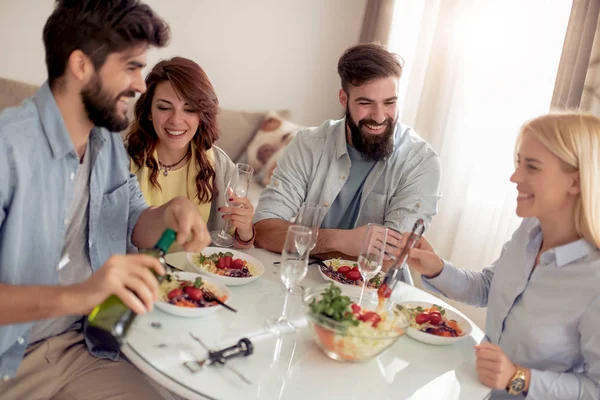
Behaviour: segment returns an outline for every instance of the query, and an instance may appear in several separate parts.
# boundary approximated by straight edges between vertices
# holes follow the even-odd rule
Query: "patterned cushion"
[[[22,101],[31,96],[38,90],[38,86],[4,78],[0,78],[0,111],[8,107],[18,106]]]
[[[253,167],[259,182],[265,186],[269,183],[271,175],[277,164],[277,160],[281,155],[285,147],[293,138],[298,130],[304,127],[293,123],[281,116],[276,111],[270,111],[265,117],[259,129],[250,143],[247,148],[247,163]]]

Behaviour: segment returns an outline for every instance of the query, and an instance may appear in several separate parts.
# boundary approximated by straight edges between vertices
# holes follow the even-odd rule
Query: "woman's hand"
[[[490,388],[504,390],[508,385],[518,368],[507,358],[502,349],[498,346],[487,342],[482,343],[482,344],[475,346],[476,354],[476,370],[480,382]]]
[[[407,262],[409,266],[417,271],[423,276],[431,278],[440,274],[444,266],[444,262],[437,254],[425,237],[421,237],[421,238],[410,251]],[[408,239],[409,235],[405,234],[402,239],[401,248],[405,245],[406,240]]]
[[[239,239],[243,241],[249,241],[253,235],[253,226],[252,221],[254,209],[249,200],[245,197],[237,197],[233,196],[229,198],[229,204],[232,206],[226,207],[228,206],[219,207],[218,210],[223,213],[222,218],[228,221],[231,221],[237,232]]]

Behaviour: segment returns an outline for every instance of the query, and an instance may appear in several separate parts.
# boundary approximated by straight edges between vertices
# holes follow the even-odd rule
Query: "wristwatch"
[[[507,385],[506,390],[510,395],[518,395],[523,393],[526,383],[525,379],[526,379],[525,371],[520,367],[517,366],[517,370]]]

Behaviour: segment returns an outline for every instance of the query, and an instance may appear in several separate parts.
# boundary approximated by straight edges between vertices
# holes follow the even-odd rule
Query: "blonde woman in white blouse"
[[[545,115],[524,124],[519,136],[516,153],[516,169],[510,180],[517,184],[518,196],[517,215],[525,219],[506,244],[499,259],[481,272],[462,270],[441,259],[425,239],[411,252],[410,266],[422,273],[424,286],[454,299],[480,307],[487,307],[486,335],[489,341],[476,346],[476,369],[481,382],[495,390],[491,399],[510,398],[514,395],[524,395],[534,400],[600,399],[600,119],[590,115],[570,113]]]

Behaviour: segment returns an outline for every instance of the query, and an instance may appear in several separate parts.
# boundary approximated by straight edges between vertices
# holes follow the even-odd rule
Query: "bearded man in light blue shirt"
[[[315,203],[324,207],[317,223],[321,226],[316,246],[312,254],[322,258],[338,255],[357,258],[368,223],[382,224],[395,230],[388,234],[391,240],[397,240],[402,232],[410,231],[417,219],[423,219],[428,224],[436,213],[439,198],[440,166],[438,157],[431,147],[409,127],[398,122],[398,85],[402,70],[402,64],[399,57],[377,44],[360,44],[350,48],[339,58],[338,67],[342,87],[339,92],[339,101],[346,111],[346,118],[336,121],[329,120],[319,127],[299,132],[279,160],[268,187],[263,190],[254,217],[256,232],[255,245],[273,251],[281,251],[287,228],[304,203]]]

